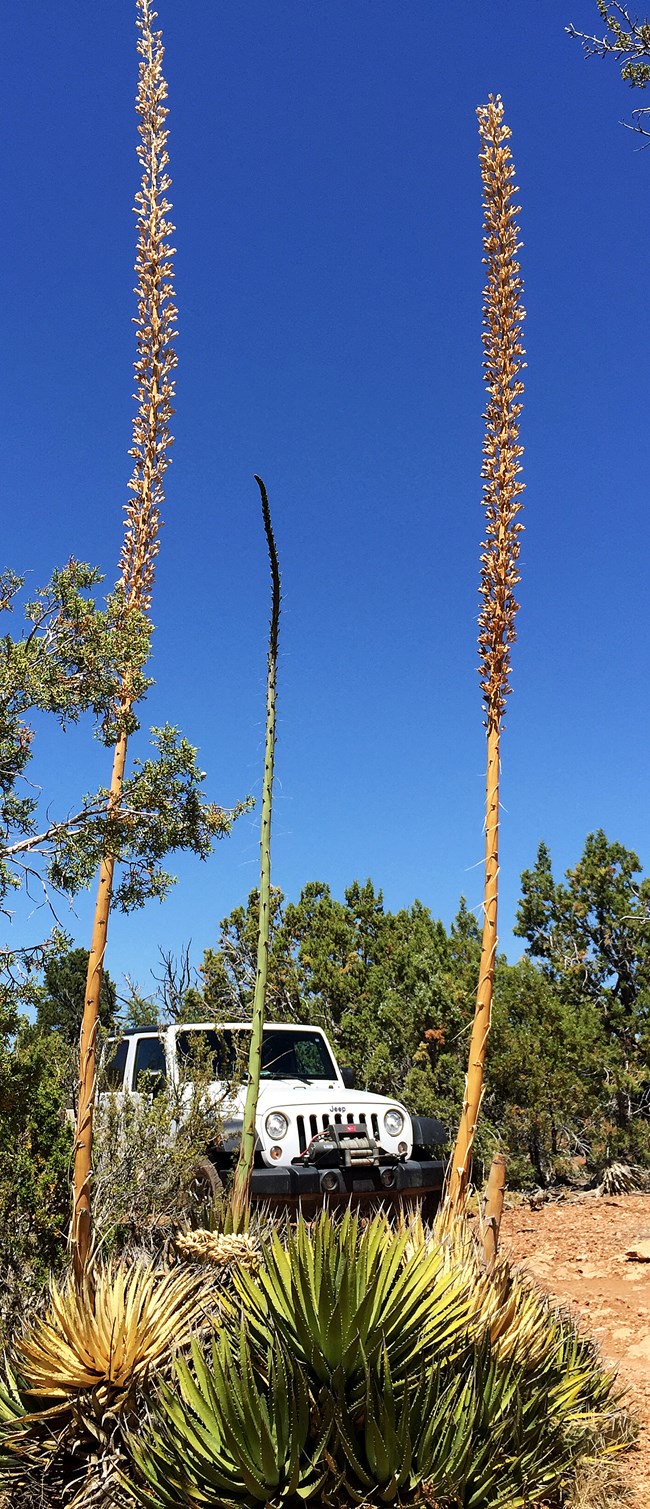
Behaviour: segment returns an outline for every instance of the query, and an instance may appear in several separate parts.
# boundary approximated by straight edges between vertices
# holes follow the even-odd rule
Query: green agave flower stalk
[[[137,408],[133,428],[133,469],[120,564],[120,582],[124,595],[124,612],[148,616],[158,550],[164,480],[172,438],[169,427],[174,389],[173,373],[177,363],[174,345],[177,311],[174,303],[170,212],[166,117],[167,86],[162,69],[164,52],[161,33],[152,31],[156,14],[148,0],[137,0],[140,63],[136,108],[139,119],[138,157],[142,168],[141,187],[135,198],[138,233],[136,268],[138,301],[135,372]],[[73,1211],[70,1237],[75,1275],[81,1281],[91,1246],[91,1204],[90,1189],[96,1068],[95,1059],[101,985],[111,903],[115,860],[107,851],[100,866],[80,1044],[80,1073],[73,1176]],[[115,716],[116,736],[109,796],[109,812],[119,812],[134,697],[133,686],[127,672]]]
[[[519,418],[522,408],[524,353],[520,335],[524,312],[521,303],[522,283],[517,255],[520,245],[517,223],[515,172],[508,143],[512,132],[504,122],[502,101],[497,95],[477,111],[482,148],[480,156],[484,209],[484,262],[487,268],[483,321],[484,375],[487,393],[482,475],[487,534],[482,548],[479,625],[480,673],[487,733],[487,755],[483,926],[479,979],[462,1113],[449,1173],[448,1199],[452,1208],[461,1206],[466,1194],[475,1132],[481,1102],[488,1035],[490,1027],[497,944],[500,742],[506,699],[510,692],[510,652],[516,636],[519,537],[523,527],[518,517],[523,484],[520,479],[522,448],[519,442]]]
[[[277,666],[281,587],[277,552],[266,489],[260,477],[255,476],[260,491],[263,521],[269,555],[272,584],[272,601],[267,669],[266,726],[260,845],[260,885],[257,959],[247,1086],[240,1153],[235,1173],[231,1207],[232,1230],[240,1233],[247,1228],[250,1202],[250,1185],[253,1166],[256,1134],[256,1115],[259,1090],[270,933],[271,879],[271,826],[275,746]]]

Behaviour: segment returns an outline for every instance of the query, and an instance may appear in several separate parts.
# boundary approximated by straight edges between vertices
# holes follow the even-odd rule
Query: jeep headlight
[[[277,1111],[271,1113],[266,1117],[265,1126],[267,1132],[270,1138],[274,1140],[281,1140],[287,1133],[289,1124],[288,1119],[282,1112]]]
[[[404,1126],[404,1117],[401,1111],[394,1108],[387,1111],[384,1116],[384,1125],[387,1132],[391,1137],[398,1137],[402,1131]]]

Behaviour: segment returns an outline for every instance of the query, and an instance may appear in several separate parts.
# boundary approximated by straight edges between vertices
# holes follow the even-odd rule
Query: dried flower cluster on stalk
[[[257,1271],[260,1265],[260,1258],[258,1245],[251,1236],[245,1233],[228,1234],[202,1229],[198,1229],[180,1233],[176,1236],[176,1248],[181,1258],[213,1263],[220,1267],[227,1267],[235,1264]]]
[[[501,98],[492,96],[477,112],[481,145],[480,158],[484,212],[484,264],[487,268],[483,316],[484,373],[487,392],[482,470],[487,534],[481,548],[479,635],[480,674],[487,732],[484,900],[480,967],[474,1019],[470,1039],[464,1101],[448,1175],[448,1196],[451,1208],[459,1208],[467,1193],[473,1145],[482,1096],[487,1043],[490,1027],[498,935],[499,825],[500,734],[509,686],[511,644],[515,641],[516,589],[519,579],[518,567],[521,502],[519,419],[521,411],[523,356],[520,327],[525,313],[521,304],[522,284],[517,256],[519,247],[513,164],[508,143],[512,132],[504,123]],[[496,1218],[492,1246],[496,1252],[498,1219],[490,1208],[489,1219]]]
[[[173,295],[170,209],[166,117],[167,86],[162,71],[164,52],[161,33],[151,29],[156,16],[148,0],[137,0],[138,51],[140,58],[136,106],[139,136],[138,155],[143,174],[135,202],[138,230],[136,265],[138,302],[135,370],[137,407],[133,428],[133,445],[130,452],[134,460],[119,567],[127,614],[146,614],[150,608],[157,553],[164,480],[172,439],[170,428],[176,357],[173,345],[177,315]],[[91,1243],[91,1210],[90,1191],[95,1083],[95,1059],[101,983],[113,889],[115,854],[109,843],[100,864],[80,1044],[80,1069],[73,1179],[73,1212],[71,1239],[76,1280],[81,1282]],[[126,668],[122,682],[108,802],[108,817],[119,816],[132,708],[135,697],[134,679]]]
[[[172,183],[168,174],[166,84],[162,69],[164,53],[162,34],[151,29],[157,13],[150,8],[149,0],[138,0],[138,51],[141,57],[136,107],[140,140],[137,151],[142,170],[141,188],[135,195],[138,236],[136,264],[138,309],[135,319],[137,348],[135,365],[137,409],[133,427],[133,445],[130,451],[135,463],[128,490],[133,494],[125,508],[125,533],[119,566],[127,603],[146,611],[150,607],[163,497],[163,479],[170,461],[169,451],[172,441],[169,425],[173,410],[176,328],[177,310],[174,303],[172,255],[175,249],[168,242],[174,228],[168,217],[172,206],[166,197]]]
[[[518,238],[515,172],[508,143],[512,131],[504,122],[501,97],[491,97],[477,112],[482,148],[480,159],[484,204],[484,262],[487,268],[483,318],[484,374],[488,397],[485,418],[482,476],[486,519],[486,538],[482,546],[479,627],[480,674],[488,726],[498,724],[505,710],[505,699],[509,693],[510,648],[516,638],[515,617],[518,605],[514,594],[518,583],[519,535],[524,526],[517,521],[524,484],[519,479],[523,450],[519,442],[519,418],[522,408],[524,353],[520,332],[525,309],[521,306],[522,283],[517,255],[521,243]]]

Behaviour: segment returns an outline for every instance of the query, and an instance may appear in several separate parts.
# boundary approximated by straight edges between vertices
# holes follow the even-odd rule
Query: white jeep
[[[270,1023],[264,1026],[260,1086],[256,1123],[257,1139],[252,1184],[252,1198],[279,1204],[313,1206],[327,1198],[334,1203],[380,1199],[394,1203],[421,1201],[426,1215],[432,1214],[439,1200],[445,1171],[440,1148],[448,1140],[445,1128],[433,1118],[412,1116],[399,1101],[355,1089],[353,1071],[339,1068],[324,1032],[316,1026]],[[214,1185],[226,1179],[238,1155],[245,1097],[250,1023],[237,1022],[220,1024],[197,1023],[129,1030],[119,1039],[109,1039],[103,1065],[102,1087],[120,1095],[145,1092],[171,1085],[180,1096],[191,1095],[193,1064],[209,1065],[204,1093],[220,1108],[220,1131],[215,1143],[206,1149],[207,1171],[214,1170]]]

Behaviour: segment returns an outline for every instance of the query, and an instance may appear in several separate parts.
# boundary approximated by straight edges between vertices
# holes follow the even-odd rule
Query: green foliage
[[[149,686],[142,672],[149,650],[150,628],[144,614],[125,608],[123,594],[115,590],[100,608],[93,597],[101,576],[91,567],[72,560],[24,608],[24,622],[18,633],[3,635],[0,662],[0,909],[21,891],[33,900],[39,889],[48,903],[90,884],[102,854],[109,848],[122,867],[114,899],[126,911],[166,892],[172,880],[162,864],[169,851],[189,849],[203,859],[243,806],[228,814],[202,798],[203,772],[198,769],[195,750],[171,727],[154,731],[155,756],[138,763],[125,785],[119,814],[108,817],[106,790],[85,796],[60,820],[41,813],[36,785],[29,779],[38,716],[47,714],[66,730],[87,715],[100,739],[110,745],[125,717],[119,712],[119,692],[125,675],[135,702]],[[83,990],[83,950],[69,954],[69,941],[56,926],[48,938],[0,951],[0,1327],[8,1327],[62,1255],[68,1219],[69,1170],[72,1136],[64,1111],[77,1079],[65,1047],[76,1043]],[[0,580],[0,613],[17,610],[23,582],[7,572]],[[114,991],[109,979],[105,984],[104,1020],[114,1014]],[[36,1031],[20,1012],[37,1009],[40,1028],[57,1027],[57,1032]],[[128,731],[138,725],[128,713]]]
[[[184,1509],[306,1500],[318,1493],[324,1503],[426,1503],[445,1509],[517,1509],[556,1495],[570,1483],[580,1459],[618,1443],[613,1388],[590,1344],[578,1336],[570,1320],[550,1312],[536,1292],[515,1284],[502,1263],[496,1277],[477,1284],[477,1254],[452,1235],[421,1240],[415,1227],[392,1230],[381,1216],[364,1228],[348,1216],[340,1225],[323,1213],[310,1228],[300,1220],[296,1233],[262,1235],[258,1276],[239,1270],[234,1277],[242,1307],[223,1304],[211,1352],[194,1342],[190,1359],[176,1364],[174,1385],[164,1385],[150,1408],[150,1422],[130,1445],[138,1473],[122,1480],[137,1502],[154,1509]],[[537,1345],[530,1344],[532,1314]]]
[[[24,1017],[16,1021],[0,1012],[0,1342],[4,1338],[47,1279],[50,1267],[57,1268],[65,1252],[69,1207],[69,1171],[73,1134],[65,1116],[65,1090],[68,1068],[65,1052],[53,1041],[42,1036]]]
[[[610,55],[615,57],[619,65],[622,79],[635,88],[644,88],[650,80],[650,21],[634,18],[626,7],[617,0],[595,0],[601,18],[607,30],[601,38],[589,36],[576,30],[572,25],[566,28],[569,34],[581,40],[586,54],[603,57]]]
[[[171,726],[152,730],[153,756],[137,763],[125,785],[119,810],[108,814],[108,792],[102,788],[84,796],[59,819],[41,811],[41,798],[27,774],[34,750],[36,719],[46,713],[65,730],[88,715],[101,742],[112,744],[120,727],[132,732],[138,725],[134,713],[121,711],[120,689],[126,677],[132,703],[137,703],[150,684],[144,676],[151,631],[146,616],[131,606],[126,612],[123,592],[117,588],[100,608],[93,595],[102,577],[93,567],[72,560],[23,608],[24,624],[17,634],[4,633],[0,661],[0,908],[7,907],[10,896],[22,891],[32,897],[39,888],[48,901],[60,894],[69,897],[90,884],[102,854],[110,851],[123,868],[114,900],[125,911],[141,905],[151,896],[164,897],[173,879],[162,866],[167,853],[188,849],[203,859],[248,803],[227,812],[202,798],[203,773],[198,767],[195,749]],[[25,1000],[32,996],[31,979],[61,943],[54,936],[25,947],[0,952],[0,988],[6,999]],[[0,577],[0,614],[18,609],[23,581],[10,572]]]
[[[558,1178],[563,1183],[573,1170],[570,1160],[585,1153],[588,1118],[603,1090],[597,1078],[598,1033],[594,1034],[591,1014],[579,1006],[574,1009],[559,997],[551,985],[527,957],[514,966],[498,966],[487,1085],[483,1108],[487,1126],[498,1134],[501,1144],[507,1150],[509,1182],[525,1186],[544,1185]],[[593,1096],[588,1101],[586,1087],[592,1081]]]
[[[580,1120],[590,1141],[594,1138],[596,1159],[625,1156],[637,1162],[648,1156],[650,1142],[650,881],[642,878],[638,856],[617,843],[610,843],[601,830],[588,836],[582,857],[561,883],[554,881],[548,849],[540,844],[535,868],[522,875],[522,896],[517,919],[517,933],[526,938],[530,955],[539,961],[541,973],[557,1003],[556,1014],[561,1023],[559,1072],[567,1087],[569,1112],[576,1119],[577,1099],[581,1097]]]
[[[133,1098],[102,1094],[95,1112],[93,1201],[95,1229],[105,1251],[120,1251],[129,1244],[160,1253],[175,1226],[186,1222],[197,1210],[197,1169],[209,1149],[219,1142],[222,1129],[221,1107],[205,1094],[212,1074],[208,1060],[195,1056],[187,1068],[192,1080],[160,1086],[152,1075],[150,1085]]]
[[[479,943],[475,921],[463,907],[449,935],[420,903],[396,914],[386,913],[380,892],[368,880],[363,886],[356,882],[345,893],[344,903],[334,899],[328,887],[317,882],[306,885],[297,904],[284,904],[280,892],[273,892],[267,995],[268,1020],[295,1020],[322,1024],[335,1045],[339,1062],[352,1066],[359,1086],[403,1096],[426,1094],[427,1104],[415,1103],[412,1108],[424,1111],[435,1105],[438,1116],[452,1121],[461,1098],[464,1073],[457,1043],[472,1013]],[[218,949],[206,952],[202,971],[204,998],[215,1018],[250,1015],[259,896],[252,892],[246,909],[238,907],[222,924]]]
[[[628,8],[618,0],[596,0],[598,11],[606,29],[602,36],[595,36],[579,31],[571,24],[566,29],[569,35],[581,41],[585,54],[602,58],[613,57],[620,71],[621,78],[633,89],[645,89],[650,81],[650,18],[640,19],[632,15]],[[650,107],[639,107],[632,112],[633,129],[645,138],[650,135],[647,122]]]
[[[43,988],[37,1006],[37,1024],[42,1031],[54,1031],[70,1046],[74,1048],[78,1046],[86,988],[89,953],[85,948],[77,948],[60,955],[49,958],[45,966]],[[113,1026],[117,1008],[116,988],[106,969],[103,973],[100,1000],[100,1024],[106,1030]]]
[[[612,1157],[647,1164],[650,1151],[650,881],[641,878],[638,857],[599,833],[588,837],[582,858],[563,883],[554,882],[548,851],[541,845],[534,870],[524,872],[517,930],[528,944],[528,956],[511,965],[503,956],[497,962],[492,1033],[482,1111],[474,1154],[477,1182],[497,1147],[507,1151],[510,1183],[526,1186],[579,1178],[586,1158],[588,1174],[594,1178]],[[353,1067],[358,1086],[401,1098],[413,1112],[437,1116],[451,1128],[456,1124],[462,1101],[468,1032],[471,1021],[479,966],[480,938],[476,920],[463,901],[449,932],[418,902],[394,915],[385,910],[381,895],[369,881],[349,887],[341,903],[319,882],[305,886],[297,903],[286,903],[278,890],[273,895],[267,1002],[268,1019],[313,1021],[323,1026],[334,1043],[339,1062]],[[218,947],[204,954],[201,1013],[217,1020],[249,1016],[254,978],[258,899],[255,892],[222,923]],[[199,1012],[195,996],[188,1008]]]
[[[113,893],[112,905],[125,913],[140,907],[152,898],[163,899],[175,881],[161,863],[168,853],[180,850],[191,851],[204,860],[210,852],[214,841],[229,834],[233,821],[251,805],[247,799],[228,812],[202,799],[201,787],[206,775],[197,767],[197,751],[171,726],[151,729],[155,758],[134,762],[134,774],[123,782],[119,808],[113,815],[108,812],[108,791],[105,787],[84,801],[82,817],[76,827],[68,826],[56,834],[56,850],[48,856],[47,878],[57,892],[69,895],[89,886],[104,853],[111,852],[123,871]]]
[[[109,738],[122,674],[128,670],[139,698],[148,685],[141,672],[149,651],[150,630],[143,615],[136,613],[125,615],[121,593],[111,593],[103,610],[97,607],[91,594],[102,578],[96,569],[72,560],[24,607],[25,629],[17,636],[3,635],[0,662],[0,902],[11,888],[19,890],[24,881],[27,858],[38,854],[43,858],[46,876],[57,854],[62,835],[79,830],[83,820],[79,813],[58,823],[46,821],[42,835],[37,832],[38,797],[26,782],[26,771],[32,755],[35,713],[50,713],[64,729],[77,722],[83,713],[92,712],[100,736]],[[14,610],[24,582],[10,572],[0,578],[0,612],[8,613]],[[98,805],[91,797],[83,804],[91,813]]]

